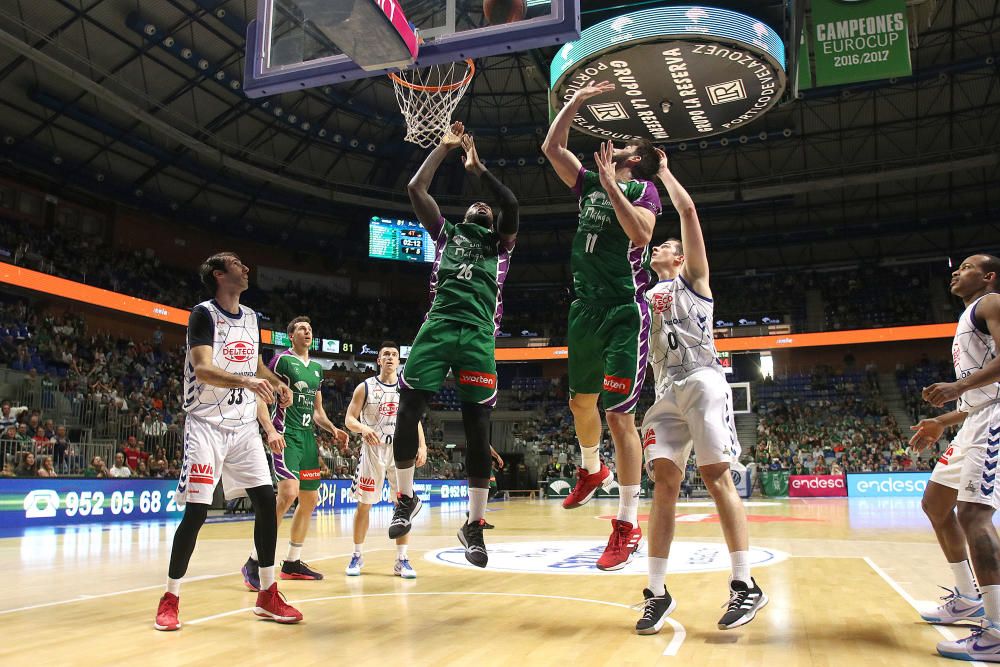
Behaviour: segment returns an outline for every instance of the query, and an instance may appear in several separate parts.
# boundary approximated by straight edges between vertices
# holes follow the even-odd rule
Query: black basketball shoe
[[[730,596],[726,612],[718,623],[718,628],[722,630],[735,628],[746,624],[753,620],[757,612],[769,602],[768,598],[751,577],[751,587],[741,581],[730,581]]]
[[[399,495],[392,519],[388,531],[388,537],[391,539],[396,539],[405,535],[410,532],[412,525],[412,520],[419,512],[422,506],[422,502],[417,495],[411,496]]]
[[[649,588],[643,590],[644,602],[642,606],[642,615],[635,627],[637,635],[650,635],[658,633],[665,622],[666,618],[676,607],[676,603],[665,589],[664,595],[655,596]]]
[[[488,556],[483,537],[483,533],[485,522],[484,518],[471,523],[467,521],[462,527],[458,533],[458,538],[465,548],[465,556],[468,562],[478,567],[485,568],[488,561]]]

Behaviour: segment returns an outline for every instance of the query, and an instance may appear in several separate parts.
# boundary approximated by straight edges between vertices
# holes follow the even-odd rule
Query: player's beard
[[[467,223],[475,224],[483,227],[487,229],[492,229],[493,224],[491,218],[487,215],[473,212],[467,215],[466,220]]]

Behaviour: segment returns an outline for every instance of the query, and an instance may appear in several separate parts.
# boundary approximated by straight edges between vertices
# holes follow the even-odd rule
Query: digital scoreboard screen
[[[373,258],[403,261],[433,263],[435,255],[435,244],[427,232],[418,222],[406,220],[372,216],[370,223],[369,256]]]

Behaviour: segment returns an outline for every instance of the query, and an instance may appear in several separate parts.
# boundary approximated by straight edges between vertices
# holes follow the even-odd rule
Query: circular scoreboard
[[[561,109],[577,90],[588,84],[607,80],[615,84],[615,90],[587,100],[572,121],[577,130],[603,139],[622,140],[645,138],[658,142],[687,141],[736,130],[761,117],[778,103],[787,85],[784,44],[778,34],[762,21],[734,11],[711,7],[678,6],[656,8],[629,13],[602,22],[584,30],[579,40],[565,45],[552,61],[550,77],[550,101],[553,113]]]

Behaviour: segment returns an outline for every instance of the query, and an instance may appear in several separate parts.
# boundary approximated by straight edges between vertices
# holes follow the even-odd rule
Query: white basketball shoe
[[[982,598],[969,598],[960,594],[957,589],[945,589],[949,593],[942,597],[943,603],[934,609],[920,614],[924,621],[935,624],[952,624],[965,621],[979,622],[985,615]]]

